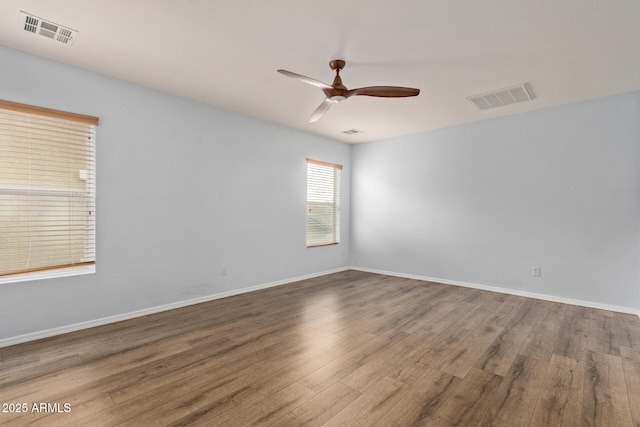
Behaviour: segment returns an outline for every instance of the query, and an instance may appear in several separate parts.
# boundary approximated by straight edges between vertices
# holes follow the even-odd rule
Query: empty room
[[[154,0],[3,0],[0,9],[0,426],[575,426],[640,427],[640,2],[586,0],[505,2],[384,0],[356,1]]]

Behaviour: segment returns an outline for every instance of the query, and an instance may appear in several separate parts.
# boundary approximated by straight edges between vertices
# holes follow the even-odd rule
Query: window
[[[307,247],[329,245],[338,243],[340,239],[340,175],[343,166],[307,159]]]
[[[0,282],[6,282],[93,272],[95,261],[95,128],[98,123],[98,118],[28,106],[0,100]]]

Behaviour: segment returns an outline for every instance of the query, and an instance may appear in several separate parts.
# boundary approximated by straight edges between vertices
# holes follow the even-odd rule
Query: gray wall
[[[97,130],[97,273],[90,275],[0,285],[0,339],[125,313],[151,307],[348,266],[350,261],[349,230],[350,148],[345,144],[316,137],[154,91],[0,46],[0,99],[97,116],[102,121]],[[343,216],[340,245],[307,250],[305,241],[306,157],[344,165],[342,201]],[[219,267],[224,264],[228,269],[228,276],[220,276]]]
[[[623,95],[400,138],[354,146],[352,152],[352,264],[359,267],[458,281],[640,309],[640,91]],[[531,277],[531,266],[541,266],[541,278]]]

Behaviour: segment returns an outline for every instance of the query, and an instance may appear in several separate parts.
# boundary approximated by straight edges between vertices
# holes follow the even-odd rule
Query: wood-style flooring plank
[[[501,306],[504,301],[504,295],[486,291],[473,290],[478,294],[473,294],[466,299],[457,303],[454,309],[460,316],[454,322],[458,327],[472,330],[476,329],[478,325],[484,323],[493,312]]]
[[[423,365],[429,368],[433,368],[443,361],[453,350],[457,346],[464,342],[471,335],[472,330],[461,328],[456,325],[452,325],[441,333],[428,343],[425,343],[417,352],[415,362]]]
[[[436,415],[446,422],[453,426],[471,425],[475,425],[478,420],[485,419],[490,408],[490,403],[502,383],[503,378],[488,371],[472,368],[462,381],[455,387],[450,398],[446,399],[440,407],[436,411]]]
[[[588,335],[587,350],[616,356],[620,356],[619,342],[616,322],[613,313],[592,309],[588,327]]]
[[[585,372],[585,361],[577,360],[559,355],[553,353],[547,371],[530,424],[531,427],[540,427],[559,426],[578,427],[582,426],[582,394]]]
[[[446,401],[452,398],[453,392],[462,380],[462,379],[435,369],[432,369],[413,385],[394,407],[381,418],[377,424],[381,426],[428,426],[437,419],[436,412],[442,405]]]
[[[571,317],[575,317],[585,319],[589,319],[590,317],[590,313],[591,309],[590,308],[574,305],[568,305],[567,307],[566,316]]]
[[[544,380],[548,365],[546,361],[542,361],[522,355],[518,355],[492,399],[488,404],[489,408],[485,416],[486,425],[509,427],[528,426],[530,421]]]
[[[478,360],[475,366],[480,369],[489,371],[499,375],[504,376],[510,368],[527,339],[532,332],[547,314],[552,306],[548,303],[544,303],[539,301],[530,300],[525,302],[509,321]]]
[[[583,361],[586,360],[587,349],[589,320],[588,318],[566,315],[562,322],[559,334],[554,347],[553,353],[565,357]]]
[[[528,336],[524,344],[519,353],[528,357],[547,362],[551,357],[555,344],[559,337],[562,324],[565,317],[566,309],[566,305],[557,303],[558,304],[551,304],[549,311],[534,330]]]
[[[621,357],[589,351],[586,363],[586,372],[583,390],[583,412],[582,421],[584,426],[632,426],[632,420]]]
[[[474,365],[479,364],[483,366],[486,364],[486,358],[481,358],[490,346],[493,346],[497,339],[501,334],[502,328],[482,324],[472,331],[468,338],[454,346],[447,356],[436,366],[437,369],[463,379],[465,376]]]
[[[293,410],[286,416],[277,422],[277,425],[283,427],[312,426],[321,426],[355,400],[362,395],[361,393],[339,382],[337,382]]]
[[[620,348],[622,357],[622,361],[627,393],[629,398],[629,402],[635,427],[640,427],[640,351],[622,346]]]
[[[527,300],[527,298],[513,295],[507,295],[501,305],[493,312],[489,316],[485,322],[490,325],[500,327],[505,327],[510,320],[520,309]]]
[[[290,412],[314,397],[316,393],[299,383],[295,383],[269,397],[269,399],[260,399],[250,404],[240,404],[235,412],[222,419],[218,419],[215,416],[211,418],[191,415],[173,424],[177,426],[203,426],[222,425],[232,427],[236,426],[240,427],[245,426],[262,426],[275,425]]]
[[[390,378],[385,377],[371,387],[364,393],[327,421],[323,426],[331,427],[366,426],[374,424],[400,400],[406,392],[408,386]]]
[[[318,393],[344,377],[373,358],[391,345],[407,336],[405,333],[395,330],[391,330],[371,340],[359,348],[354,350],[343,357],[322,367],[301,379],[300,382],[308,387]]]
[[[340,381],[354,389],[363,392],[386,376],[399,380],[398,377],[397,367],[402,366],[405,361],[412,359],[415,354],[421,347],[435,338],[436,334],[432,331],[423,329],[411,334],[391,345],[376,357],[371,359],[365,363],[351,371],[348,375],[344,376]]]
[[[640,317],[635,315],[619,313],[614,313],[616,338],[618,343],[621,347],[625,347],[629,349],[634,349],[640,353]]]

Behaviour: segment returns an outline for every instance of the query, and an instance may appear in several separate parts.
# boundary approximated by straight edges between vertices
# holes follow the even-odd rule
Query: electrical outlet
[[[531,275],[534,277],[540,277],[541,275],[541,271],[540,267],[534,266],[531,269]]]
[[[225,276],[229,273],[227,271],[227,267],[226,265],[222,265],[220,268],[220,274],[221,276]]]

